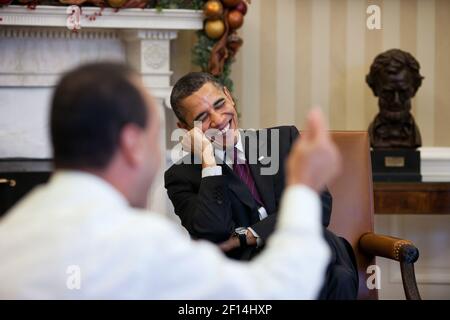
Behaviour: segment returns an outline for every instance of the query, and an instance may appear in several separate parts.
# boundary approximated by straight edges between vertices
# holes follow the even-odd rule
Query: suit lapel
[[[239,200],[252,209],[256,206],[255,202],[251,193],[247,187],[233,171],[227,164],[221,164],[223,172],[227,177],[229,189],[234,193]]]
[[[252,211],[256,211],[256,204],[253,198],[253,196],[248,188],[234,172],[225,162],[225,161],[216,156],[215,155],[216,163],[222,167],[222,173],[226,178],[228,187],[244,205],[248,206]],[[198,184],[202,183],[201,182],[202,170],[202,166],[198,164],[194,161],[201,161],[195,156],[191,154],[190,156],[192,162],[198,171],[198,175],[199,179]],[[256,217],[258,220],[259,218],[257,215]]]

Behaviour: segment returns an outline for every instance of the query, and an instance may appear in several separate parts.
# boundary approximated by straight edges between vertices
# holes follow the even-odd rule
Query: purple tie
[[[260,206],[264,206],[262,199],[257,189],[248,164],[247,163],[247,162],[240,164],[237,160],[237,152],[238,152],[237,148],[234,148],[234,155],[233,170],[236,174],[241,180],[247,186],[251,193],[254,199]]]

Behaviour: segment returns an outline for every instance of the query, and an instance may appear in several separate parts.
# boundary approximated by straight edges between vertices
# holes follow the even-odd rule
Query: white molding
[[[151,86],[153,87],[148,87],[151,92],[151,94],[155,97],[163,100],[163,107],[171,109],[170,102],[170,94],[172,90],[172,88],[171,86],[167,87],[159,87]]]
[[[107,8],[101,9],[97,7],[82,7],[82,13],[80,22],[81,32],[85,28],[129,29],[156,29],[179,30],[194,30],[203,28],[203,16],[202,11],[179,9],[167,9],[159,12],[155,9],[125,9],[116,11],[115,9]],[[38,6],[34,9],[29,9],[25,6],[13,5],[0,8],[0,26],[19,26],[42,27],[62,27],[66,28],[67,19],[66,6]],[[101,16],[91,21],[89,17],[101,11]]]
[[[446,182],[450,181],[450,148],[446,147],[423,147],[419,149],[421,153],[421,172],[424,182]]]
[[[177,31],[169,30],[122,30],[121,33],[121,38],[126,41],[145,40],[172,40],[177,38]]]
[[[0,38],[18,38],[59,39],[118,39],[119,37],[118,33],[114,30],[104,29],[89,29],[83,30],[84,32],[74,32],[66,28],[58,28],[44,27],[40,28],[17,26],[8,26],[0,28]],[[1,16],[1,8],[0,10],[0,18]]]
[[[39,88],[54,87],[61,76],[61,73],[47,74],[42,74],[20,73],[0,73],[0,87],[21,87],[37,87]]]

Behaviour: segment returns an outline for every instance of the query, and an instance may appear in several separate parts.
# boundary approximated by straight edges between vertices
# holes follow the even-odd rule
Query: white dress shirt
[[[305,186],[290,187],[286,191],[282,201],[277,230],[268,242],[266,250],[250,263],[228,260],[216,246],[205,241],[193,241],[181,234],[175,225],[160,215],[146,211],[131,208],[122,194],[101,178],[87,173],[72,171],[61,171],[54,174],[48,184],[36,188],[0,220],[0,299],[105,299],[264,299],[268,298],[307,299],[316,298],[322,285],[329,256],[329,250],[322,236],[319,196]]]

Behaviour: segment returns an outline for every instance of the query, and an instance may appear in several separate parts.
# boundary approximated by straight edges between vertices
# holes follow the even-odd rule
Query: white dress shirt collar
[[[231,168],[233,167],[233,163],[234,161],[233,156],[234,150],[230,149],[231,150],[224,150],[219,148],[215,148],[215,156],[223,163],[225,158],[225,163]],[[242,141],[240,130],[238,132],[238,139],[235,145],[233,146],[235,147],[237,151],[237,155],[238,163],[245,163],[246,159],[245,153]]]
[[[94,194],[99,201],[105,199],[116,207],[128,207],[129,205],[128,201],[123,194],[119,192],[116,188],[102,178],[85,171],[71,170],[62,169],[55,171],[50,180],[50,185],[73,185],[78,190],[67,190],[67,192],[71,192],[89,194]]]

